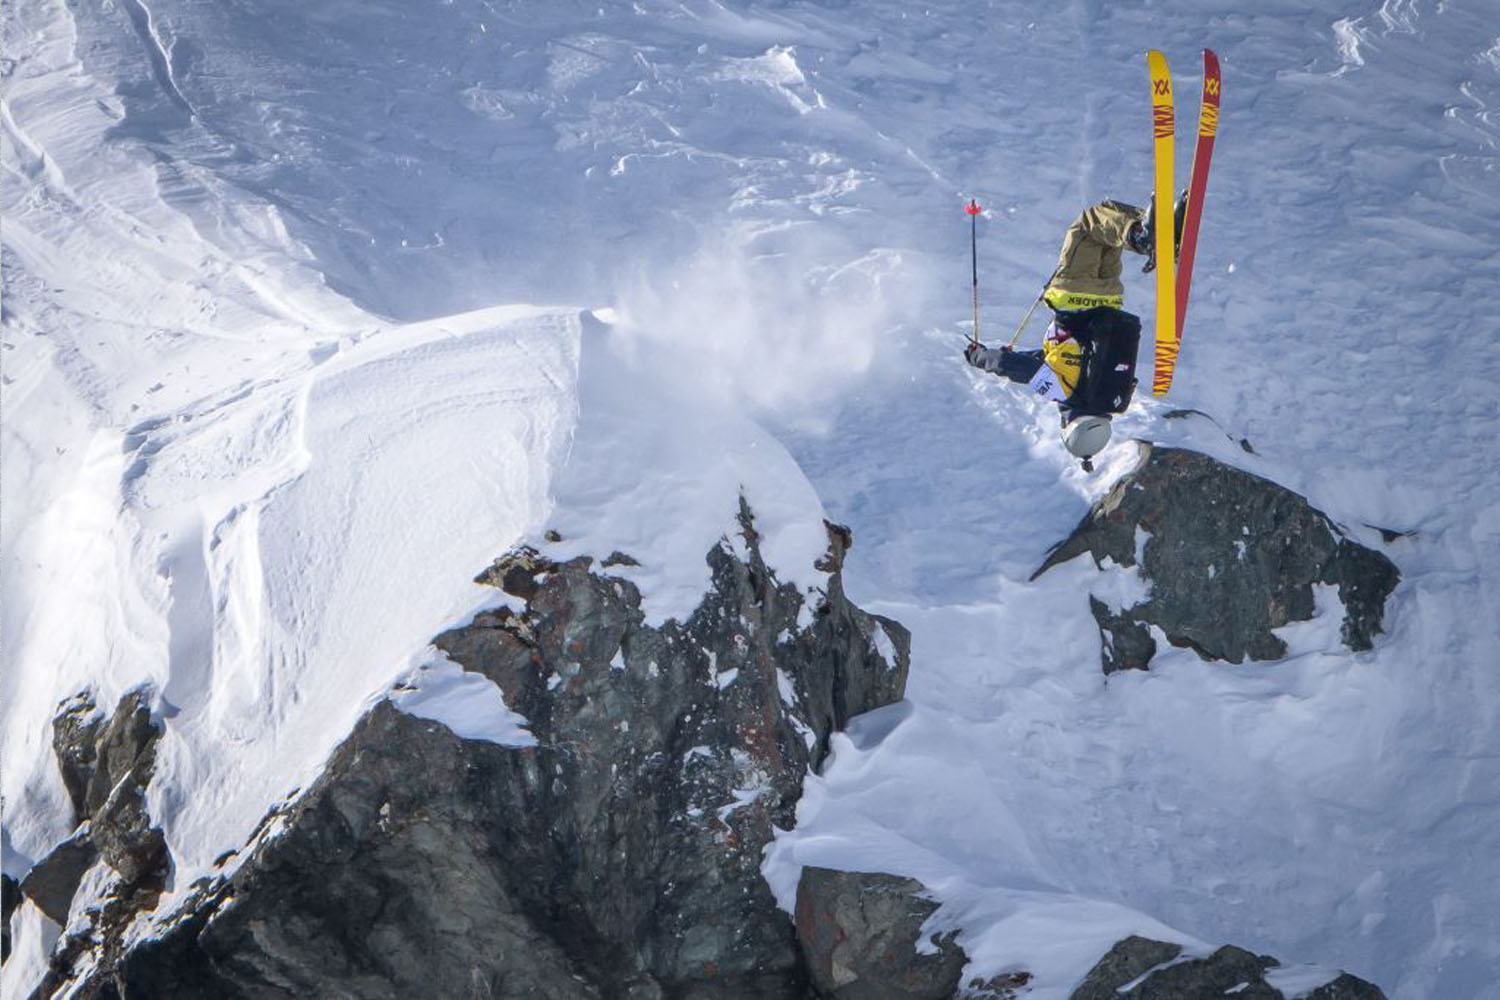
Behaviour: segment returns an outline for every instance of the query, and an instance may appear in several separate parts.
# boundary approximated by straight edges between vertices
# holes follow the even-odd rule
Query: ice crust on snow
[[[854,529],[844,580],[853,599],[913,629],[909,700],[851,726],[764,869],[784,903],[803,863],[907,874],[927,883],[980,973],[1026,967],[1036,1000],[1060,996],[1121,935],[1240,944],[1281,958],[1346,967],[1398,996],[1481,997],[1500,977],[1500,679],[1500,476],[1489,461],[1500,359],[1477,348],[1500,290],[1488,235],[1500,229],[1500,44],[1482,9],[1463,5],[1203,10],[1201,5],[1023,8],[873,2],[835,15],[811,4],[528,4],[521,15],[460,1],[420,15],[397,4],[338,19],[316,2],[268,19],[256,6],[153,2],[145,37],[123,7],[6,6],[4,232],[0,686],[6,872],[18,875],[69,831],[47,727],[59,701],[87,687],[102,706],[146,682],[165,730],[149,798],[186,886],[317,768],[365,707],[386,696],[478,738],[522,739],[491,684],[435,669],[415,694],[391,686],[428,661],[431,636],[502,597],[467,581],[511,544],[559,529],[548,555],[628,553],[651,620],[686,616],[706,589],[708,548],[737,542],[739,495],[751,500],[768,564],[815,603],[825,515]],[[1133,460],[1132,436],[1198,449],[1298,490],[1371,546],[1385,527],[1414,532],[1386,547],[1404,573],[1375,650],[1350,657],[1338,644],[1336,614],[1287,627],[1288,660],[1223,669],[1164,643],[1150,673],[1102,677],[1087,593],[1120,607],[1144,597],[1136,574],[1077,561],[1026,583],[1045,552]],[[1025,311],[1076,210],[1104,196],[1140,202],[1151,184],[1141,51],[1167,45],[1188,120],[1200,43],[1217,49],[1225,69],[1225,106],[1183,350],[1170,402],[1139,398],[1089,478],[1060,449],[1055,413],[957,361],[969,303],[964,200],[979,197],[985,337]],[[4,995],[26,995],[59,932],[28,903],[19,909]],[[1150,321],[1148,284],[1127,272],[1128,303]]]

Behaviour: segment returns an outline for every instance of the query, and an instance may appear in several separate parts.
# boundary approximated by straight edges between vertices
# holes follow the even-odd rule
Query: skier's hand
[[[985,350],[984,345],[977,341],[970,341],[964,351],[965,360],[971,365],[978,367],[980,366],[979,360],[981,352]]]

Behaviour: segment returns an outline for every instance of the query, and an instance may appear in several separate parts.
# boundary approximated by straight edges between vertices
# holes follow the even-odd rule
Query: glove
[[[964,351],[964,355],[965,359],[969,364],[977,367],[981,366],[979,360],[981,352],[985,350],[984,345],[976,341],[970,341]]]

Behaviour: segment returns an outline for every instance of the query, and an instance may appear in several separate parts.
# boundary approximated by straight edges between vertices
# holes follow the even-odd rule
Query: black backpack
[[[1063,404],[1076,415],[1103,415],[1123,413],[1130,403],[1137,381],[1135,374],[1141,329],[1140,318],[1125,311],[1109,307],[1097,307],[1092,309],[1057,313],[1056,322],[1078,342],[1082,350],[1079,379],[1073,392]]]

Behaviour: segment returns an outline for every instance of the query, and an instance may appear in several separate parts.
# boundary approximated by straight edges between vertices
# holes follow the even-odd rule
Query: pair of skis
[[[1154,178],[1156,279],[1155,358],[1152,394],[1165,395],[1169,390],[1181,341],[1204,198],[1218,122],[1220,95],[1220,73],[1216,54],[1211,50],[1203,50],[1203,86],[1200,104],[1199,125],[1178,249],[1175,224],[1165,224],[1174,203],[1175,110],[1169,69],[1164,54],[1152,49],[1147,56],[1152,92]]]

